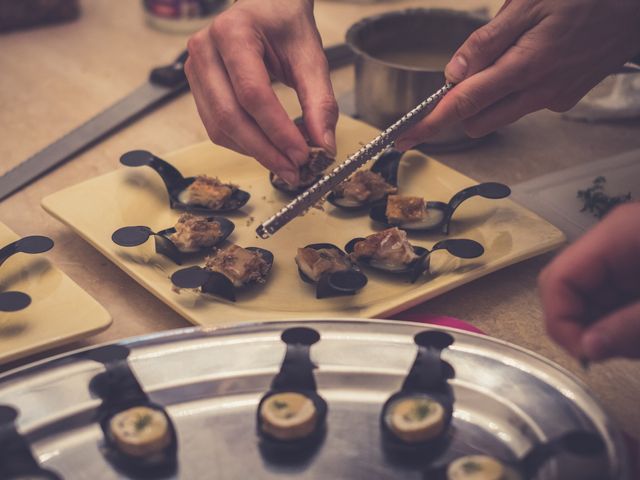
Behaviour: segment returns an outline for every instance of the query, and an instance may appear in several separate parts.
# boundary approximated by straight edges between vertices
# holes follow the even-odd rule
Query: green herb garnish
[[[410,421],[419,421],[425,419],[429,415],[431,408],[430,402],[426,401],[417,401],[413,409],[412,409],[404,415],[405,420]]]
[[[148,426],[151,422],[152,418],[150,414],[139,415],[135,422],[135,428],[138,432],[142,430]]]
[[[614,196],[610,196],[604,192],[604,186],[607,179],[603,176],[598,176],[593,181],[593,185],[585,190],[578,190],[577,197],[583,201],[584,205],[581,211],[587,211],[600,220],[611,210],[618,205],[627,202],[631,200],[631,194],[630,192],[625,195]]]
[[[476,473],[482,471],[482,467],[479,463],[472,461],[468,461],[464,463],[461,466],[465,473]]]
[[[272,404],[275,409],[280,410],[281,410],[288,407],[288,405],[287,403],[282,401],[274,400]]]

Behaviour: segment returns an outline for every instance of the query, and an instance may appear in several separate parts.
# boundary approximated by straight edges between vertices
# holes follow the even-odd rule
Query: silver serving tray
[[[165,405],[177,428],[179,447],[179,469],[175,479],[253,479],[285,478],[342,479],[423,478],[421,472],[407,466],[391,462],[382,452],[379,425],[380,408],[389,395],[398,390],[417,353],[412,335],[428,328],[422,324],[396,321],[318,321],[261,323],[209,330],[192,328],[140,337],[120,342],[130,348],[129,364],[153,401]],[[456,368],[456,378],[452,381],[456,397],[453,426],[454,441],[438,460],[443,461],[479,450],[506,460],[521,456],[536,442],[549,439],[576,428],[600,432],[607,445],[606,456],[580,463],[557,459],[540,472],[538,479],[622,480],[631,479],[621,434],[583,384],[563,369],[536,354],[492,338],[439,327],[455,336],[455,343],[442,356]],[[19,409],[18,429],[26,436],[42,466],[56,471],[66,479],[122,479],[103,458],[99,449],[103,434],[93,418],[100,401],[90,395],[87,382],[105,368],[100,363],[79,359],[74,352],[0,376],[0,404],[11,404]],[[260,455],[255,428],[255,407],[279,369],[285,350],[279,333],[296,324],[317,329],[322,339],[311,348],[319,391],[329,404],[328,432],[322,447],[308,462],[295,465],[271,464]]]

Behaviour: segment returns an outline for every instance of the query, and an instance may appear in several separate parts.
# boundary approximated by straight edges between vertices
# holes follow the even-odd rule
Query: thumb
[[[330,78],[328,63],[320,42],[318,41],[297,61],[291,62],[293,85],[297,93],[302,109],[305,124],[313,145],[322,147],[329,151],[332,155],[336,155],[336,142],[335,131],[338,118],[338,107],[333,90]]]
[[[513,45],[525,31],[532,27],[535,21],[526,2],[520,1],[506,2],[498,14],[486,25],[473,32],[460,48],[456,52],[445,68],[445,76],[448,82],[458,83],[491,65],[507,50]]]
[[[595,361],[617,356],[640,358],[640,301],[629,305],[610,314],[596,323],[584,332],[581,339],[581,348],[585,357]]]

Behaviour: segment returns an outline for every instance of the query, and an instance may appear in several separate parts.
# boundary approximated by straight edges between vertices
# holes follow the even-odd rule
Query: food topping
[[[395,227],[371,235],[356,243],[352,254],[355,260],[362,257],[369,258],[373,261],[391,267],[399,267],[407,265],[419,257],[415,253],[413,248],[407,239],[406,232]]]
[[[472,455],[459,458],[450,464],[447,470],[447,480],[506,480],[506,473],[502,464],[492,457],[481,455]]]
[[[415,222],[423,220],[427,214],[424,198],[418,197],[413,197],[394,195],[390,195],[387,200],[386,215],[389,223],[396,224]]]
[[[299,170],[299,184],[293,188],[286,182],[275,174],[273,176],[273,183],[278,187],[290,190],[294,190],[300,187],[306,187],[312,185],[316,180],[319,175],[323,173],[326,168],[332,164],[335,160],[330,154],[330,153],[322,148],[310,146],[309,151],[309,157],[308,162],[301,166]]]
[[[334,190],[335,195],[358,203],[362,203],[379,200],[388,194],[397,192],[397,188],[387,183],[383,177],[378,173],[367,170],[356,172],[350,179],[337,186]]]
[[[223,208],[226,202],[237,189],[234,185],[222,183],[219,179],[205,175],[199,175],[180,195],[180,201],[187,204],[194,205],[199,205],[214,210]]]
[[[260,416],[263,431],[276,438],[282,440],[290,440],[303,438],[311,434],[316,427],[317,413],[314,403],[306,396],[299,393],[291,392],[279,393],[270,396],[262,403],[260,411]]]
[[[316,249],[307,247],[298,249],[295,260],[299,268],[312,280],[317,282],[324,273],[329,273],[348,270],[352,267],[349,259],[337,249],[330,248]]]
[[[175,232],[168,238],[182,251],[187,252],[209,247],[214,246],[222,234],[220,223],[213,219],[196,216],[189,213],[184,213],[179,218],[175,226]]]
[[[111,437],[119,450],[126,454],[138,457],[142,457],[158,453],[170,443],[170,436],[168,422],[163,412],[147,407],[133,407],[114,415],[109,424]]]
[[[397,400],[391,404],[387,412],[387,423],[390,429],[400,438],[406,442],[411,443],[427,441],[436,437],[444,430],[444,419],[445,413],[441,404],[431,398],[425,397],[407,397]]]
[[[224,275],[237,287],[254,282],[263,283],[270,267],[260,254],[232,244],[224,248],[217,249],[214,254],[206,258],[206,263],[205,268],[211,271],[218,272]]]

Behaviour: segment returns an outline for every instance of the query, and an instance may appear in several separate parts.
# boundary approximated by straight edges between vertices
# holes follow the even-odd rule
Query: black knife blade
[[[0,177],[0,200],[4,199],[43,175],[104,139],[169,100],[187,91],[189,87],[184,71],[184,64],[188,55],[186,50],[172,64],[153,69],[147,82],[113,105],[10,170]],[[331,70],[352,63],[354,56],[352,51],[345,43],[325,48],[325,51]]]

